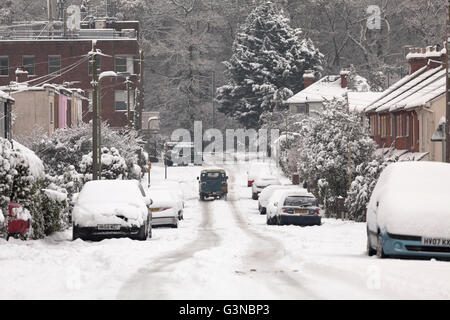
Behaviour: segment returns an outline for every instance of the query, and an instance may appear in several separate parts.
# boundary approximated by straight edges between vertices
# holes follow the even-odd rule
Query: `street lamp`
[[[150,117],[147,122],[148,132],[148,136],[149,154],[151,150],[150,138],[151,136],[151,132],[150,125],[151,121],[158,121],[161,119],[158,117]],[[148,183],[149,188],[150,186],[150,173],[151,169],[150,160],[149,158],[149,162]],[[150,154],[149,155],[150,157]]]
[[[97,106],[98,110],[97,114],[98,118],[97,120],[98,126],[97,130],[98,138],[98,179],[101,180],[101,175],[102,169],[101,158],[102,154],[101,147],[101,126],[102,122],[101,107],[101,98],[102,100],[101,88],[102,80],[106,78],[113,78],[124,77],[129,76],[129,73],[125,73],[121,72],[117,73],[113,71],[105,71],[100,73],[98,77],[97,90],[98,88],[97,101]]]

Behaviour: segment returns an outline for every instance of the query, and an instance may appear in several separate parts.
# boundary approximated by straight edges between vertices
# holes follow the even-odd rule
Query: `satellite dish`
[[[73,31],[75,31],[80,29],[81,15],[81,11],[79,6],[75,5],[70,5],[67,9],[67,18],[66,23],[68,30]]]

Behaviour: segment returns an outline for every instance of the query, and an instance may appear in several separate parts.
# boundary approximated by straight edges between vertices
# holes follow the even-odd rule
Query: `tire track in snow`
[[[321,299],[315,293],[305,288],[301,282],[297,279],[288,274],[292,270],[284,270],[275,262],[282,258],[285,248],[281,241],[253,230],[248,227],[248,223],[234,201],[227,202],[233,214],[234,220],[239,228],[252,239],[253,244],[249,250],[249,255],[244,257],[245,263],[252,275],[261,276],[264,283],[270,283],[273,290],[280,291],[278,297],[283,297],[287,299]],[[234,168],[227,166],[223,167],[227,170],[232,190],[235,185],[235,175]],[[286,292],[285,288],[289,288],[289,292]],[[269,272],[269,277],[266,276]]]
[[[175,269],[177,264],[186,260],[193,258],[196,253],[203,250],[211,249],[220,245],[220,238],[213,229],[213,219],[210,214],[210,201],[200,202],[202,217],[202,221],[198,229],[198,235],[196,239],[186,244],[181,248],[157,258],[153,258],[149,263],[152,267],[144,267],[138,270],[135,274],[120,290],[118,296],[119,299],[168,299],[167,293],[173,290],[173,286],[177,286],[180,284],[171,282],[169,271]]]

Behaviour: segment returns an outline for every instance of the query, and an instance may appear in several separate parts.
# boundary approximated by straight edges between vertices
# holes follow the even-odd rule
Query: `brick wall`
[[[91,40],[32,40],[28,41],[17,40],[15,41],[0,41],[0,56],[9,56],[9,76],[0,76],[0,85],[8,85],[10,81],[15,81],[15,69],[22,66],[22,56],[35,56],[35,76],[29,76],[30,85],[34,85],[39,83],[39,81],[31,81],[39,77],[48,74],[48,55],[61,55],[61,68],[67,67],[79,60],[91,50],[92,46]],[[101,57],[101,71],[115,70],[114,59],[114,55],[134,55],[136,58],[134,62],[134,73],[139,74],[139,62],[137,61],[139,56],[139,46],[137,40],[127,39],[119,39],[115,40],[97,40],[97,48],[105,54],[113,57]],[[126,112],[115,112],[115,105],[114,90],[126,90],[125,79],[121,78],[113,79],[106,78],[102,82],[102,117],[113,127],[121,127],[127,124]],[[65,81],[80,81],[80,84],[73,85],[86,91],[92,89],[91,82],[92,76],[88,74],[88,61],[86,60],[74,69],[50,81],[50,83],[62,84]],[[88,110],[87,104],[83,105],[83,121],[88,121],[92,118],[92,114]],[[133,81],[132,90],[135,89],[137,81]],[[131,80],[137,80],[134,76]]]

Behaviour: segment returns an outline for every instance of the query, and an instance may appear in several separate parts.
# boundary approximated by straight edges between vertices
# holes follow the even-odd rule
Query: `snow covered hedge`
[[[33,238],[40,238],[53,232],[63,230],[66,226],[64,223],[67,219],[68,210],[67,201],[58,200],[43,190],[49,183],[43,173],[43,165],[41,160],[30,150],[14,141],[12,143],[6,139],[0,138],[0,209],[5,217],[8,213],[8,208],[9,202],[15,202],[20,204],[30,211],[33,223]],[[66,195],[59,192],[60,196],[64,197]]]
[[[102,179],[110,180],[123,179],[127,178],[128,174],[128,168],[124,159],[116,148],[112,147],[113,148],[102,148],[101,160],[102,174],[101,173]],[[81,161],[80,166],[80,171],[84,176],[84,181],[86,182],[92,180],[92,151],[88,155],[84,155]]]
[[[398,156],[391,156],[386,158],[381,155],[374,158],[372,161],[359,165],[356,169],[357,176],[352,183],[345,202],[345,207],[350,219],[360,222],[365,220],[366,208],[381,172],[390,164],[398,161]]]
[[[359,115],[350,113],[344,100],[335,100],[325,104],[324,110],[318,116],[308,118],[300,130],[301,138],[297,147],[298,163],[298,170],[301,178],[306,180],[309,188],[323,201],[328,215],[333,215],[337,213],[337,197],[346,197],[352,181],[356,176],[356,168],[360,165],[371,161],[375,150],[375,144],[369,135],[368,129],[363,124]]]

